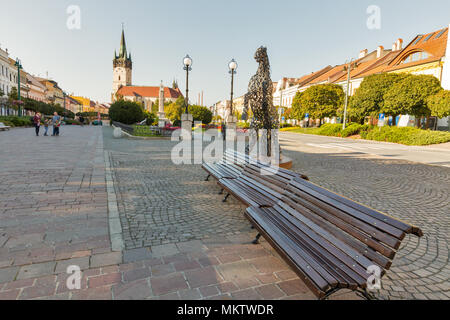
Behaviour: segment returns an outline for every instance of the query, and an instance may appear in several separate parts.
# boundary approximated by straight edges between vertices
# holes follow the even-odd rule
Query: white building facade
[[[8,51],[9,50],[0,48],[0,89],[3,93],[4,98],[8,96],[14,86],[17,88],[17,70],[11,64]],[[15,114],[15,110],[11,109],[8,110],[4,104],[0,108],[0,115],[4,115]]]

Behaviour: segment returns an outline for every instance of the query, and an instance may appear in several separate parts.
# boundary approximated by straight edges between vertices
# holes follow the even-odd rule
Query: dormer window
[[[419,61],[424,60],[430,57],[430,56],[427,52],[423,51],[424,52],[416,52],[411,54],[401,62],[402,64]]]

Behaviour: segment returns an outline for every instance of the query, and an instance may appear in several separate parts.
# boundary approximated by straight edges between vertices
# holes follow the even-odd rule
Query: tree
[[[444,118],[448,116],[450,116],[450,91],[448,90],[441,90],[436,94],[428,98],[427,105],[431,112],[431,115],[440,118]]]
[[[0,97],[4,96],[4,92],[0,87]]]
[[[133,124],[142,121],[145,117],[144,111],[140,104],[130,101],[119,100],[113,103],[110,108],[109,113],[111,120],[119,122],[126,124]]]
[[[320,119],[328,117],[332,117],[337,115],[338,108],[342,107],[345,96],[344,92],[341,86],[334,84],[323,84],[310,87],[301,94],[299,98],[300,109],[301,113],[309,113],[311,118]]]
[[[384,95],[384,106],[381,111],[396,117],[401,114],[407,114],[415,116],[419,121],[422,116],[430,116],[431,112],[427,105],[428,98],[442,90],[439,80],[435,77],[431,75],[408,75],[402,80],[394,84]],[[418,126],[420,123],[418,120]]]
[[[303,92],[298,91],[295,96],[292,103],[292,110],[291,114],[292,118],[299,120],[300,120],[304,119],[307,112],[302,106],[301,102],[301,98],[303,94]]]
[[[181,119],[181,115],[184,111],[185,110],[185,106],[184,104],[185,100],[183,96],[180,96],[176,101],[170,104],[166,107],[165,106],[165,111],[167,118],[173,122],[176,120],[180,120]]]
[[[10,101],[18,100],[18,92],[16,87],[12,87],[10,92],[8,96]]]
[[[204,124],[208,124],[211,123],[213,115],[209,108],[203,106],[195,105],[190,105],[188,109],[190,114],[192,114],[194,122],[195,121],[200,121]]]
[[[406,74],[386,73],[376,74],[365,77],[360,86],[356,91],[354,96],[352,96],[349,106],[348,113],[350,118],[356,119],[358,121],[362,122],[366,116],[376,117],[384,107],[384,96],[389,89],[396,83],[402,80],[407,76]]]

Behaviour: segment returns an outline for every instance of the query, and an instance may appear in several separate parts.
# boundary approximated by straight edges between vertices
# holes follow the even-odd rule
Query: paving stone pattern
[[[0,299],[185,299],[315,299],[314,295],[278,255],[265,240],[259,245],[250,244],[256,233],[242,215],[244,207],[232,199],[223,204],[217,183],[203,181],[205,174],[199,165],[173,166],[169,154],[174,143],[166,140],[151,140],[113,139],[111,127],[63,127],[61,137],[33,137],[33,129],[16,129],[1,133],[0,142]],[[449,299],[448,238],[448,199],[449,169],[395,161],[380,161],[285,151],[296,160],[295,170],[307,174],[314,182],[422,227],[427,236],[419,240],[414,237],[406,239],[391,270],[383,280],[380,298]],[[109,232],[109,220],[117,218],[108,215],[108,206],[113,207],[116,200],[125,249],[121,252],[112,251]],[[78,265],[82,270],[81,290],[69,290],[66,285],[68,265]],[[353,293],[341,291],[330,299],[361,299]],[[105,174],[108,162],[114,167]],[[114,181],[115,195],[111,182],[111,177]]]

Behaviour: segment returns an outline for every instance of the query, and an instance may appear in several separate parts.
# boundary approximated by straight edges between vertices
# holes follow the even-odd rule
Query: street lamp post
[[[345,130],[346,126],[347,111],[348,103],[349,92],[350,82],[350,78],[351,66],[353,59],[351,59],[348,65],[347,70],[348,68],[347,81],[346,95],[345,102],[344,113],[343,126],[343,130]]]
[[[63,90],[64,104],[64,121],[66,121],[66,94]]]
[[[188,111],[188,105],[189,101],[188,92],[189,94],[188,83],[189,71],[193,70],[192,69],[192,60],[189,55],[186,55],[184,59],[183,60],[184,68],[183,68],[186,72],[186,89],[185,108],[185,112],[187,115]]]
[[[238,72],[236,71],[238,66],[237,62],[233,59],[229,62],[228,68],[229,66],[229,72],[231,75],[231,85],[230,104],[230,114],[232,118],[233,116],[233,91],[234,79],[234,75]]]
[[[17,80],[18,78],[18,105],[19,103],[18,110],[18,114],[20,118],[22,115],[22,110],[20,100],[21,102],[21,95],[20,78],[20,71],[22,68],[21,62],[20,62],[19,58],[16,58],[15,66],[17,67],[18,75]]]

